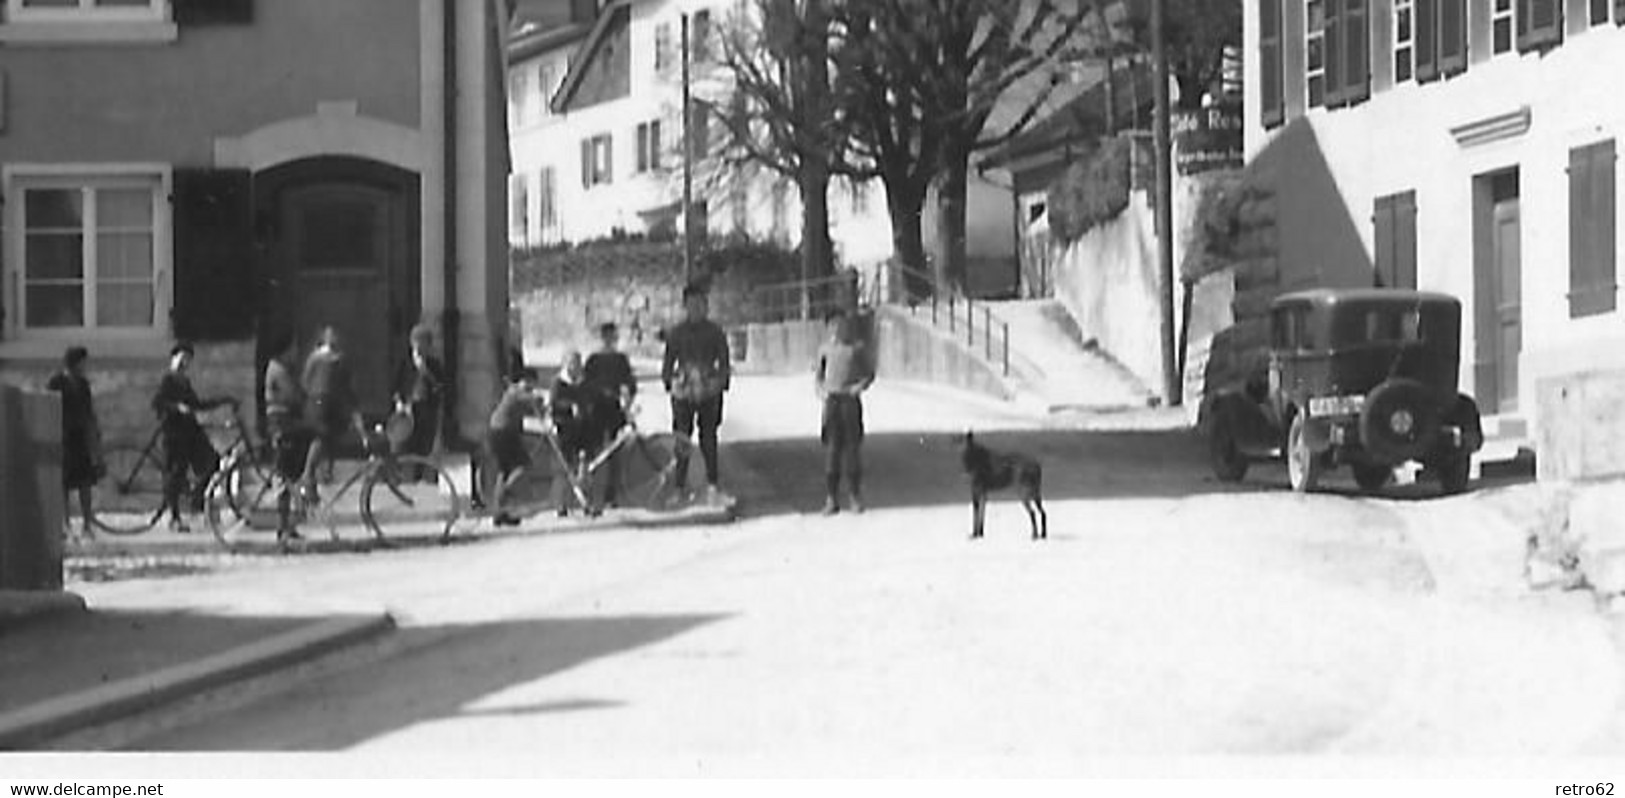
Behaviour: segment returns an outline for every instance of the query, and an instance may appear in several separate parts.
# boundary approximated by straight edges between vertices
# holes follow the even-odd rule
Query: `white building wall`
[[[1532,419],[1536,381],[1547,375],[1588,369],[1625,367],[1625,300],[1612,312],[1578,319],[1569,318],[1569,185],[1567,172],[1569,149],[1613,138],[1625,151],[1625,96],[1615,88],[1617,76],[1625,75],[1625,28],[1610,24],[1566,35],[1564,44],[1544,54],[1507,53],[1470,64],[1466,73],[1427,84],[1405,83],[1374,92],[1367,102],[1345,110],[1312,109],[1306,114],[1342,196],[1343,208],[1358,230],[1368,257],[1373,250],[1373,204],[1376,197],[1407,190],[1416,191],[1418,285],[1458,296],[1464,304],[1461,382],[1470,394],[1474,387],[1474,266],[1472,229],[1473,177],[1517,166],[1520,184],[1523,343],[1520,361],[1519,413]],[[1258,102],[1257,6],[1249,1],[1245,17],[1246,151],[1251,162],[1282,128],[1269,131],[1261,127]],[[1522,134],[1478,145],[1459,144],[1451,129],[1525,107],[1532,122]],[[1616,195],[1616,270],[1625,269],[1625,202]],[[1286,81],[1287,90],[1302,89],[1301,81]],[[1625,183],[1616,163],[1616,190]]]

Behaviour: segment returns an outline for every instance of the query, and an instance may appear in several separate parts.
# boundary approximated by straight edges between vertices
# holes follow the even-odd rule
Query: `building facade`
[[[572,243],[678,226],[682,199],[682,17],[688,16],[694,165],[696,220],[711,237],[738,235],[795,245],[800,239],[801,209],[795,183],[772,173],[728,167],[721,151],[726,132],[716,114],[731,112],[730,82],[721,57],[723,30],[754,5],[727,0],[619,0],[598,4],[581,0],[569,24],[515,36],[509,47],[510,111],[514,173],[510,188],[510,242],[519,247]],[[855,185],[837,180],[830,186],[831,238],[841,264],[862,266],[890,259],[893,250],[883,185],[877,180]],[[1014,221],[1009,188],[973,174],[968,202],[969,252],[972,262],[1001,258],[1014,269]],[[927,246],[933,248],[933,206],[928,205]]]
[[[1613,88],[1612,77],[1625,74],[1625,3],[1614,0],[1248,0],[1245,20],[1246,78],[1245,148],[1254,178],[1273,192],[1275,263],[1282,289],[1311,285],[1388,285],[1445,291],[1464,302],[1462,389],[1475,397],[1488,417],[1487,433],[1526,438],[1534,418],[1534,388],[1543,377],[1625,364],[1625,320],[1618,309],[1619,191],[1616,176],[1617,139],[1625,128],[1625,97]]]
[[[506,245],[502,218],[507,162],[501,56],[506,4],[460,0],[78,0],[5,0],[0,5],[0,259],[3,263],[0,375],[11,381],[31,382],[53,369],[68,344],[89,347],[105,426],[116,436],[138,437],[153,424],[144,402],[177,338],[197,345],[201,388],[236,395],[251,410],[269,339],[291,331],[308,346],[319,326],[334,325],[346,339],[364,412],[377,415],[389,409],[393,368],[406,354],[408,330],[421,321],[437,327],[456,380],[453,413],[464,436],[475,436],[494,394],[507,323]]]

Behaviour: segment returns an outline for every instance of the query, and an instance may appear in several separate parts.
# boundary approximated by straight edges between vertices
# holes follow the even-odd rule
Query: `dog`
[[[961,458],[962,465],[971,482],[973,520],[972,539],[983,537],[985,509],[988,493],[1015,486],[1030,520],[1032,540],[1047,539],[1047,514],[1044,510],[1042,496],[1042,467],[1038,459],[1019,453],[999,453],[977,443],[972,432],[967,431],[963,438]]]

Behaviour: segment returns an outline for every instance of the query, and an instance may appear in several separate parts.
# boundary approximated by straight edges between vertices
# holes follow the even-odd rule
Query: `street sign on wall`
[[[1240,104],[1218,104],[1196,111],[1174,111],[1171,121],[1176,165],[1180,175],[1188,175],[1215,169],[1238,168],[1243,165],[1243,142]]]

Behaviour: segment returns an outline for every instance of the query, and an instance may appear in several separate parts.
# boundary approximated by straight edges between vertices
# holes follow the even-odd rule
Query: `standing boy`
[[[518,479],[524,468],[531,465],[523,436],[523,422],[526,416],[536,414],[538,402],[535,394],[534,377],[528,370],[520,369],[511,373],[509,382],[490,415],[485,447],[498,468],[490,504],[494,512],[493,523],[498,526],[517,526],[520,519],[506,509],[506,493]]]
[[[362,425],[348,366],[342,353],[339,332],[329,325],[319,332],[317,345],[305,362],[301,381],[307,394],[306,421],[314,436],[309,448],[303,475],[304,486],[313,500],[316,496],[315,487],[318,470],[326,466],[346,428],[346,423],[360,431]]]
[[[401,452],[425,457],[432,453],[440,422],[441,406],[444,394],[445,376],[443,365],[433,354],[433,331],[426,325],[419,324],[410,333],[410,351],[408,359],[401,364],[396,377],[396,403],[408,411],[412,420],[412,432],[401,447]],[[424,473],[408,475],[417,480],[431,479],[432,475]]]
[[[264,404],[266,416],[266,429],[275,459],[275,466],[282,483],[277,496],[278,522],[278,540],[284,542],[300,539],[293,525],[290,490],[302,477],[309,444],[309,433],[303,422],[305,398],[303,388],[294,369],[297,353],[297,342],[292,334],[282,332],[272,343],[273,355],[267,363],[264,382]]]
[[[861,394],[872,384],[875,377],[874,359],[870,349],[860,340],[857,317],[848,313],[837,318],[833,337],[821,347],[815,370],[816,388],[823,405],[820,437],[826,449],[826,480],[827,496],[823,511],[826,516],[839,512],[839,486],[844,471],[850,496],[850,509],[855,513],[863,512],[861,489],[862,470],[860,448],[864,432]]]
[[[699,446],[704,462],[708,487],[707,502],[714,505],[727,502],[728,498],[720,489],[718,467],[718,428],[722,422],[723,398],[731,379],[729,348],[724,330],[708,318],[708,298],[705,287],[691,283],[682,292],[686,319],[666,332],[661,380],[671,397],[674,433],[683,438],[691,438],[698,424]],[[677,460],[675,476],[678,490],[687,490],[688,461],[685,453]]]
[[[93,505],[93,487],[105,474],[105,465],[102,456],[100,428],[94,408],[91,387],[86,374],[87,350],[81,346],[72,346],[65,351],[62,370],[51,377],[45,388],[61,393],[63,458],[62,476],[65,492],[78,494],[82,526],[81,535],[87,540],[93,538],[96,522]]]
[[[196,418],[196,412],[232,403],[230,398],[201,399],[194,389],[188,372],[195,352],[189,343],[181,342],[172,346],[169,368],[162,378],[152,404],[159,418],[165,457],[165,471],[166,475],[163,504],[155,520],[161,519],[166,511],[171,513],[170,527],[175,531],[184,533],[191,531],[182,516],[181,498],[187,487],[189,471],[196,475],[198,489],[194,497],[187,497],[194,503],[201,498],[202,489],[218,468],[219,456]]]
[[[626,412],[631,406],[636,394],[636,382],[628,356],[617,349],[618,329],[616,323],[608,322],[599,326],[601,348],[587,357],[584,369],[585,380],[589,388],[605,398],[604,406],[609,415],[604,421],[606,443],[618,433],[626,422]],[[611,455],[605,466],[607,471],[604,495],[606,505],[616,505],[620,484],[620,459],[618,452]]]

